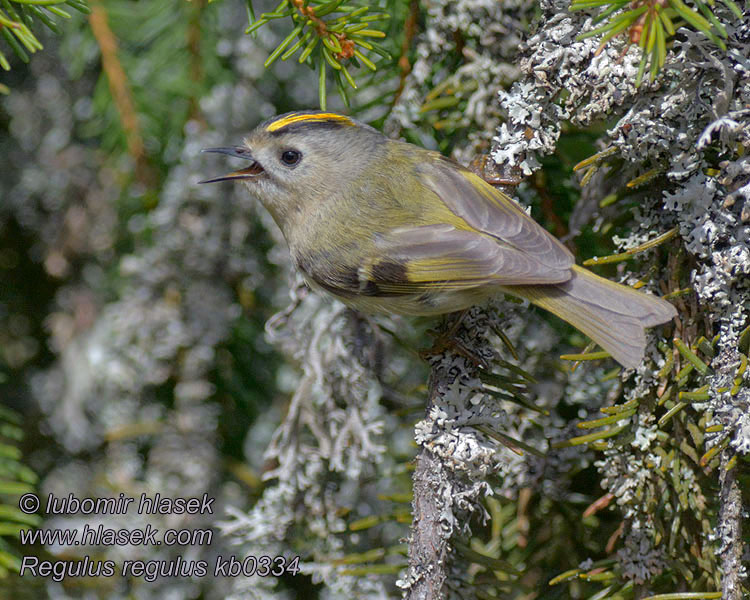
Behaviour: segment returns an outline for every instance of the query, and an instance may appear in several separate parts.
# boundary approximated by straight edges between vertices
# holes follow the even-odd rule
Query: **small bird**
[[[241,146],[205,149],[248,160],[250,166],[200,183],[240,179],[271,214],[286,239],[294,263],[312,288],[326,291],[357,310],[412,315],[435,315],[463,310],[501,292],[524,298],[570,323],[601,346],[625,367],[636,367],[643,359],[646,343],[644,328],[663,324],[677,315],[669,302],[604,279],[575,264],[572,253],[527,214],[514,201],[469,170],[441,154],[388,138],[369,126],[347,116],[325,111],[300,111],[273,117],[254,129]]]

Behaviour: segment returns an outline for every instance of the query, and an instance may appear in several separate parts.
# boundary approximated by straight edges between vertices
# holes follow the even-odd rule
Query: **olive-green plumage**
[[[208,149],[251,160],[249,167],[209,181],[241,179],[270,212],[287,240],[294,262],[309,283],[366,312],[388,312],[413,315],[433,315],[464,309],[500,292],[522,297],[566,320],[598,343],[623,365],[633,367],[641,362],[645,348],[644,328],[666,322],[677,314],[673,306],[665,301],[609,281],[575,265],[571,253],[509,198],[468,170],[440,154],[387,138],[370,127],[339,114],[308,110],[275,117],[257,127],[240,147]]]

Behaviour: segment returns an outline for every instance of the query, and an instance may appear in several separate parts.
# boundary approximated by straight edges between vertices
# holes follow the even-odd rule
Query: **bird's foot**
[[[435,341],[431,347],[419,351],[420,358],[429,361],[433,357],[444,353],[450,351],[461,356],[478,368],[490,368],[485,359],[479,356],[464,344],[459,338],[457,334],[459,329],[468,310],[465,310],[458,313],[453,313],[449,316],[455,319],[447,331],[428,330],[427,333],[435,337]]]

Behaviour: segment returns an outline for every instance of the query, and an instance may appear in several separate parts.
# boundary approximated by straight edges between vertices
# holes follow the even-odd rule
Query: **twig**
[[[443,597],[443,587],[447,577],[450,531],[446,531],[440,517],[445,513],[445,495],[440,492],[445,491],[453,474],[446,468],[441,459],[422,444],[413,478],[413,520],[409,543],[407,576],[401,585],[405,588],[404,598],[411,600],[436,600]],[[427,414],[439,399],[439,390],[446,371],[439,368],[440,362],[431,367]]]
[[[741,490],[737,480],[736,449],[730,444],[725,444],[728,439],[724,436],[724,441],[714,440],[713,448],[725,445],[720,451],[719,484],[719,510],[717,526],[718,548],[717,556],[722,572],[721,588],[723,600],[741,600],[743,596],[742,586],[746,573],[743,563],[743,556],[745,545],[742,535],[743,504]],[[731,341],[710,363],[716,374],[712,377],[711,388],[715,390],[730,389],[740,360],[738,348]],[[717,397],[714,403],[715,417],[728,429],[736,423],[740,407],[746,407],[749,394],[744,389],[737,396],[716,391]]]
[[[412,600],[435,600],[444,597],[443,588],[447,575],[449,544],[440,520],[444,502],[438,493],[441,487],[441,480],[445,475],[443,464],[437,456],[423,446],[417,461],[417,467],[414,474],[413,522],[410,540],[408,559],[409,563],[408,578],[410,585],[405,594],[405,598]]]
[[[409,61],[408,53],[413,39],[416,32],[416,26],[419,13],[419,4],[417,0],[411,0],[409,9],[409,13],[404,26],[405,31],[402,43],[401,54],[398,63],[400,71],[399,80],[399,85],[394,95],[391,105],[394,106],[398,101],[404,90],[406,84],[406,80],[411,71],[412,67]]]
[[[94,0],[91,4],[91,12],[89,19],[93,34],[99,46],[101,54],[102,66],[107,78],[111,94],[115,103],[126,138],[128,152],[133,158],[136,164],[136,174],[139,180],[148,181],[148,166],[145,159],[143,140],[141,136],[131,90],[125,73],[119,58],[116,38],[108,23],[107,12],[98,0]]]
[[[446,597],[446,589],[455,584],[451,537],[468,519],[467,511],[474,511],[479,498],[487,492],[483,472],[495,467],[496,449],[483,454],[486,446],[474,444],[478,432],[470,427],[464,428],[473,418],[471,399],[480,385],[478,364],[494,355],[486,339],[489,329],[485,312],[472,308],[445,320],[440,328],[443,339],[436,341],[434,348],[445,347],[431,359],[426,416],[416,427],[417,441],[421,446],[413,479],[413,519],[409,544],[407,574],[398,582],[407,600],[437,600]],[[461,448],[475,448],[468,452],[457,452]]]
[[[348,37],[345,33],[335,33],[331,34],[325,21],[316,15],[314,6],[310,6],[303,0],[292,0],[292,3],[300,14],[314,25],[318,36],[322,39],[331,35],[335,36],[341,47],[341,51],[334,53],[336,59],[341,60],[348,59],[354,56],[355,44]]]
[[[189,67],[190,78],[193,83],[189,100],[189,118],[197,120],[205,125],[205,120],[199,108],[199,95],[200,85],[204,77],[202,61],[201,46],[202,37],[201,32],[201,26],[204,8],[207,0],[197,0],[193,4],[189,20],[187,39],[187,46],[190,58],[190,69]]]
[[[441,335],[428,353],[432,355],[426,418],[415,425],[416,439],[421,448],[413,478],[413,519],[409,543],[407,572],[398,583],[406,600],[437,600],[447,597],[449,588],[456,597],[462,597],[467,584],[462,574],[468,566],[466,551],[451,537],[470,535],[469,520],[475,511],[487,516],[480,500],[491,491],[486,475],[499,469],[499,454],[503,446],[525,445],[497,430],[500,424],[488,396],[487,402],[476,402],[478,393],[484,396],[486,391],[480,374],[491,375],[490,367],[500,360],[493,346],[493,333],[498,327],[496,308],[490,308],[490,313],[476,306],[460,313],[455,313],[443,321],[438,331]],[[498,382],[504,377],[499,374],[492,374]]]
[[[742,558],[743,549],[742,530],[742,515],[743,511],[741,493],[736,477],[736,468],[728,468],[728,464],[734,454],[733,449],[727,448],[721,453],[721,463],[719,479],[720,490],[719,530],[722,535],[720,556],[723,576],[721,584],[722,596],[723,600],[742,600],[742,588],[741,575],[743,571]]]

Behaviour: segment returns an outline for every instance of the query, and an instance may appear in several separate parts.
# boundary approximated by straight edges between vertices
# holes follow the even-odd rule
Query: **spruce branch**
[[[87,14],[90,10],[86,0],[0,0],[0,33],[11,50],[24,62],[29,63],[29,55],[44,48],[32,29],[40,23],[55,33],[60,33],[55,17],[70,19],[72,15],[61,7],[66,6],[82,13]],[[11,67],[10,63],[0,48],[0,67],[8,72]],[[7,93],[8,89],[0,84],[0,92]]]
[[[672,39],[679,27],[686,26],[703,33],[722,50],[727,51],[725,41],[728,36],[726,29],[717,16],[713,3],[695,0],[698,12],[680,0],[573,0],[570,10],[575,11],[596,8],[604,9],[594,19],[595,24],[604,21],[602,25],[582,34],[577,38],[580,40],[602,34],[598,55],[610,40],[619,35],[627,35],[628,41],[623,54],[634,44],[638,45],[642,50],[641,60],[635,84],[639,87],[648,66],[649,80],[653,81],[664,65]],[[742,18],[742,12],[732,0],[723,0],[724,4],[738,20]]]
[[[107,11],[99,0],[94,0],[89,20],[92,31],[100,49],[101,55],[102,67],[106,75],[111,95],[117,108],[121,125],[125,134],[128,152],[135,162],[136,168],[136,177],[142,181],[148,181],[150,177],[145,155],[144,146],[134,102],[132,91],[118,54],[117,40],[109,25]]]
[[[444,597],[443,587],[448,575],[450,547],[451,527],[446,527],[443,518],[452,510],[451,499],[460,484],[454,472],[448,467],[444,458],[431,451],[426,444],[422,444],[413,478],[413,518],[408,551],[408,571],[399,583],[404,591],[404,597],[410,600],[435,600]],[[450,384],[453,375],[450,369],[445,368],[444,360],[431,364],[428,387],[429,391],[426,412],[428,416],[433,409],[439,409],[441,397]]]
[[[6,407],[0,406],[0,579],[7,577],[12,572],[19,572],[21,564],[16,549],[10,540],[15,539],[17,542],[19,530],[38,526],[42,520],[37,514],[27,514],[19,509],[19,499],[22,494],[33,493],[38,479],[36,474],[28,467],[21,462],[21,452],[17,445],[24,437],[21,416]]]
[[[246,33],[253,33],[271,21],[290,18],[292,29],[270,54],[263,65],[268,68],[278,59],[285,61],[298,54],[298,61],[319,72],[319,100],[321,109],[326,109],[328,72],[332,71],[337,90],[345,105],[350,105],[349,88],[356,90],[358,86],[350,70],[352,66],[356,68],[365,67],[374,74],[378,69],[378,65],[368,54],[373,53],[387,60],[392,59],[386,48],[373,40],[386,38],[386,33],[376,27],[375,22],[388,19],[390,15],[385,12],[373,12],[369,5],[344,4],[344,0],[332,0],[324,2],[314,2],[306,0],[283,0],[273,11],[262,14],[256,18],[251,2],[247,3],[249,23]]]

